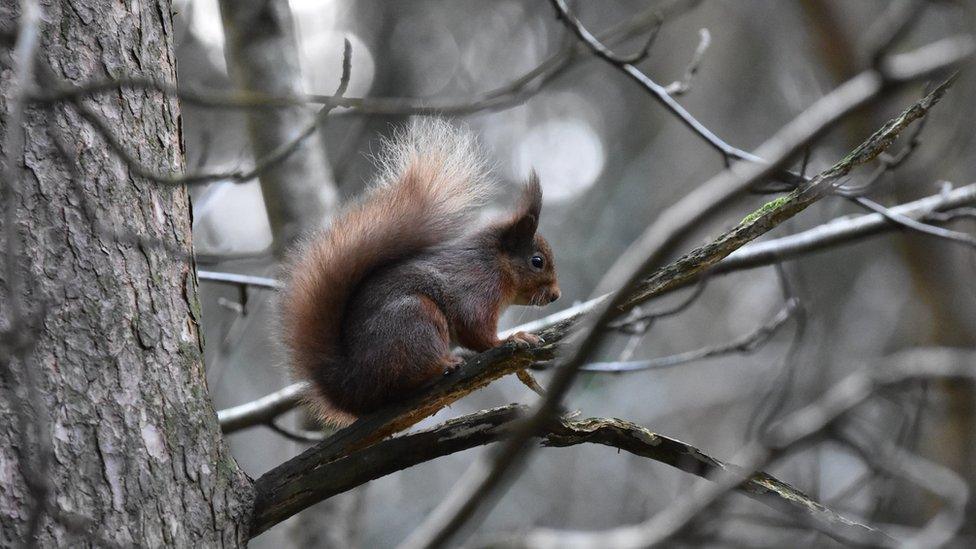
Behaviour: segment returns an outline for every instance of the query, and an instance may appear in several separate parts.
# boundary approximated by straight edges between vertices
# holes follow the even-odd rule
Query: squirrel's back
[[[315,382],[323,377],[337,377],[344,367],[345,354],[342,348],[342,322],[351,298],[362,281],[379,268],[403,261],[460,236],[470,221],[475,208],[483,202],[488,186],[488,173],[483,156],[472,136],[437,119],[422,119],[384,144],[378,159],[383,172],[377,183],[358,201],[344,208],[334,219],[330,228],[311,238],[301,246],[290,266],[289,282],[281,300],[281,322],[284,341],[290,353],[290,364],[297,377],[312,380],[315,393],[309,397],[323,417],[342,423],[351,417],[323,392],[324,384]]]

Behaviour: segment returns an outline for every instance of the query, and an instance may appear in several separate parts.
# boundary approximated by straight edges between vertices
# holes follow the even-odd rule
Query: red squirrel
[[[435,379],[456,369],[463,361],[452,352],[452,343],[480,352],[504,343],[497,336],[498,317],[510,304],[546,306],[560,296],[551,247],[537,231],[543,194],[535,172],[522,187],[517,206],[508,216],[479,228],[473,227],[477,208],[482,204],[491,179],[481,152],[471,135],[440,120],[426,118],[387,142],[379,156],[383,176],[360,200],[342,209],[328,229],[308,240],[295,256],[281,303],[283,337],[294,373],[312,383],[308,401],[322,420],[339,425],[406,398]],[[508,339],[528,344],[541,342],[538,336],[520,331]]]

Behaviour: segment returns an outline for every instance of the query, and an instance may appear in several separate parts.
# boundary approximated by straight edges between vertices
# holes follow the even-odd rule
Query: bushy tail
[[[307,241],[298,252],[291,267],[289,284],[282,297],[281,322],[293,372],[300,378],[312,380],[315,393],[309,397],[323,417],[337,423],[348,423],[351,417],[332,406],[314,381],[323,376],[323,368],[341,367],[340,327],[348,300],[362,280],[377,268],[420,254],[427,249],[460,236],[476,206],[482,203],[487,189],[488,171],[479,148],[471,135],[437,119],[423,119],[385,143],[378,159],[383,172],[379,180],[358,202],[347,207],[334,219],[331,228]]]

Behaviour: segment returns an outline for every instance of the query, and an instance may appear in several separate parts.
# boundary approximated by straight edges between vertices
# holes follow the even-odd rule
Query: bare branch
[[[292,409],[299,404],[302,400],[307,384],[303,383],[296,383],[254,401],[217,412],[218,418],[223,433],[231,433],[244,427],[268,423],[282,414]]]
[[[620,58],[621,62],[635,64],[642,61],[648,57],[651,48],[655,42],[664,23],[664,18],[659,18],[655,23],[648,35],[642,48],[630,56],[624,58]]]
[[[333,445],[327,440],[264,474],[255,481],[255,500],[250,533],[252,537],[317,502],[377,478],[422,462],[497,440],[512,420],[522,415],[524,408],[517,406],[508,406],[451,420],[433,429],[391,439],[343,457],[335,455]]]
[[[132,155],[114,134],[113,130],[96,111],[79,99],[73,99],[69,101],[75,109],[102,137],[113,151],[139,176],[160,184],[176,186],[181,185],[208,183],[218,181],[226,181],[241,183],[249,181],[278,166],[299,150],[304,141],[317,131],[321,123],[335,107],[331,105],[324,106],[315,115],[296,135],[292,140],[282,143],[270,153],[256,161],[254,166],[247,170],[235,170],[226,172],[193,174],[178,176],[157,173]],[[346,39],[343,55],[343,70],[336,94],[341,97],[348,86],[349,78],[351,47]]]
[[[200,270],[197,273],[198,279],[208,281],[246,287],[252,287],[265,289],[278,290],[282,289],[284,283],[272,278],[241,274]]]
[[[274,95],[251,91],[222,92],[135,76],[106,80],[97,80],[76,86],[59,83],[41,90],[33,90],[30,99],[36,103],[47,104],[63,101],[73,101],[98,94],[113,93],[121,89],[129,89],[155,91],[180,98],[183,103],[210,109],[268,109],[310,105],[345,109],[335,115],[425,115],[460,116],[481,112],[503,110],[523,103],[541,90],[545,84],[583,58],[586,48],[579,44],[574,44],[544,59],[540,64],[504,86],[479,94],[472,98],[436,98],[382,97],[349,98],[338,95],[303,94],[299,95]],[[664,5],[648,9],[601,35],[600,39],[617,45],[649,29],[656,29],[666,19],[687,11],[699,4],[701,0],[674,0]]]
[[[885,360],[881,367],[864,369],[843,379],[816,401],[774,424],[763,441],[752,444],[739,453],[740,469],[736,471],[722,470],[706,475],[713,483],[700,483],[665,509],[644,523],[607,530],[583,533],[540,529],[522,536],[518,546],[530,548],[566,547],[611,549],[661,546],[684,530],[694,519],[743,482],[748,474],[770,465],[775,458],[800,443],[817,437],[844,415],[870,398],[881,389],[913,381],[931,379],[976,379],[976,356],[973,351],[948,348],[923,348],[900,353]],[[895,541],[875,530],[830,528],[825,532],[847,543],[893,546]],[[815,526],[821,528],[827,525],[819,521]],[[928,540],[930,531],[925,529],[925,535]]]
[[[580,370],[593,373],[626,373],[669,368],[708,358],[733,354],[744,354],[754,352],[766,344],[777,331],[791,318],[797,309],[798,303],[795,299],[791,299],[767,322],[755,330],[723,345],[710,346],[672,355],[644,360],[623,362],[591,362],[583,366]]]
[[[711,42],[711,35],[707,28],[703,28],[699,30],[700,41],[688,66],[682,78],[668,85],[665,90],[670,96],[679,96],[687,93],[690,89],[692,81],[699,69],[705,54]]]
[[[551,0],[558,16],[567,26],[595,55],[621,70],[645,89],[663,106],[680,120],[688,128],[721,154],[727,165],[731,159],[753,162],[763,162],[760,157],[729,145],[696,119],[670,95],[666,88],[655,82],[630,63],[617,57],[610,49],[588,30],[581,23],[570,11],[563,0]],[[778,172],[776,176],[793,185],[801,183],[803,179],[787,172]]]
[[[842,217],[800,233],[764,242],[756,242],[732,253],[715,267],[713,274],[723,274],[768,265],[774,262],[792,259],[799,256],[862,240],[867,237],[895,230],[899,227],[888,222],[881,213]],[[892,213],[908,218],[940,223],[951,221],[955,217],[946,215],[953,209],[976,204],[976,183],[887,209]]]
[[[961,207],[943,212],[933,212],[926,216],[926,220],[931,222],[944,223],[958,219],[965,219],[976,220],[976,208],[972,207]]]
[[[919,233],[966,245],[976,250],[976,238],[967,234],[931,225],[897,213],[865,197],[852,197],[857,204],[882,215],[887,221]]]
[[[380,477],[439,457],[501,440],[512,428],[513,422],[528,413],[526,406],[511,405],[455,418],[428,430],[396,437],[339,458],[333,458],[327,445],[320,445],[261,476],[255,481],[256,501],[251,536],[256,535],[312,504]],[[543,446],[564,447],[587,443],[604,445],[657,461],[691,474],[704,477],[718,470],[736,470],[733,466],[705,454],[693,446],[653,432],[627,421],[607,418],[591,418],[579,420],[558,418],[539,435]],[[765,473],[757,473],[746,480],[739,489],[744,494],[771,507],[839,528],[871,532],[871,528],[845,518],[814,501],[807,495]]]

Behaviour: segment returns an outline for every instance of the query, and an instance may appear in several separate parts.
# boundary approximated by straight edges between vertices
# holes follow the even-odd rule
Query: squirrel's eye
[[[531,265],[535,268],[539,269],[543,268],[545,262],[543,257],[539,255],[534,255],[531,259]]]

